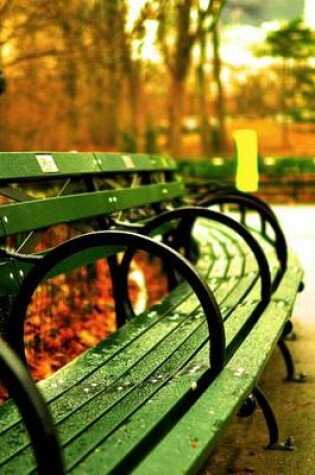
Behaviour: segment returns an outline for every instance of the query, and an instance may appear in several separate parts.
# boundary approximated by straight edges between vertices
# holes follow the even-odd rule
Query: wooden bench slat
[[[197,472],[205,461],[223,429],[239,408],[241,399],[251,392],[269,357],[272,350],[274,341],[280,336],[286,319],[291,312],[285,305],[279,309],[279,302],[290,302],[291,310],[293,305],[301,277],[301,271],[292,266],[287,272],[286,279],[276,292],[266,311],[245,341],[244,345],[237,351],[228,364],[227,368],[216,380],[213,384],[198,400],[183,417],[174,430],[170,431],[154,450],[133,472],[137,475],[146,474],[149,467],[152,474],[161,474],[167,469],[171,473],[177,474]],[[231,396],[223,399],[219,395],[223,393]],[[251,351],[252,349],[259,347],[260,351]]]
[[[104,191],[85,193],[73,196],[64,196],[62,200],[59,198],[49,198],[45,200],[28,201],[25,203],[19,203],[4,205],[0,208],[2,229],[0,227],[0,236],[6,236],[24,232],[31,229],[41,229],[56,224],[65,222],[71,222],[82,219],[106,214],[154,203],[163,199],[166,201],[182,195],[182,185],[176,182],[164,184],[146,185],[142,187],[125,190]]]
[[[176,167],[175,162],[170,157],[144,154],[133,154],[90,152],[71,153],[59,152],[1,152],[1,166],[0,183],[6,181],[14,182],[19,180],[28,181],[44,178],[62,178],[60,177],[91,175],[116,172],[138,172],[175,171]]]
[[[27,152],[1,152],[1,167],[0,182],[5,181],[12,181],[25,180],[29,181],[35,178],[46,176],[60,176],[61,174],[55,161],[59,155],[61,157],[66,157],[66,160],[73,164],[78,173],[80,168],[84,164],[83,168],[94,173],[100,169],[94,159],[93,153],[67,154],[49,152],[45,153]],[[47,171],[42,170],[40,163],[44,167],[45,158],[46,156]],[[36,158],[37,154],[40,158]]]
[[[95,157],[102,171],[104,172],[115,171],[113,172],[122,171],[159,171],[163,170],[176,171],[176,162],[168,156],[154,155],[142,154],[116,153],[108,154],[110,153],[95,152]]]

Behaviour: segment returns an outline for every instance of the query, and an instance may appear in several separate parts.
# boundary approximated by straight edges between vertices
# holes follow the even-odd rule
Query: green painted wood
[[[111,153],[113,154],[97,152],[94,154],[102,172],[115,171],[121,172],[128,171],[163,171],[167,170],[172,171],[176,171],[176,164],[174,160],[166,156],[143,154],[131,154]]]
[[[0,152],[0,182],[21,180],[28,181],[38,179],[60,178],[66,176],[81,176],[86,175],[117,172],[166,171],[174,171],[176,168],[175,162],[169,157],[139,154],[103,153],[99,152],[95,153],[88,152],[84,153],[68,152]]]
[[[23,269],[20,269],[17,263],[12,260],[9,261],[0,261],[0,297],[4,297],[8,295],[13,294],[13,295],[18,293],[20,288],[20,283],[24,276],[20,271]]]
[[[95,173],[101,171],[93,153],[73,153],[51,152],[0,152],[0,183],[6,181],[14,181],[25,180],[29,181],[33,179],[59,177],[70,174],[81,174],[84,169],[88,173]]]
[[[149,449],[159,430],[164,429],[166,424],[168,430],[176,421],[176,415],[180,418],[182,406],[188,403],[187,399],[194,398],[194,394],[198,395],[198,386],[203,367],[206,363],[207,353],[204,347],[189,363],[188,369],[184,369],[175,377],[175,381],[171,380],[159,390],[158,394],[154,394],[150,404],[146,404],[142,406],[128,419],[128,423],[126,427],[121,427],[110,436],[107,442],[111,446],[116,448],[113,453],[109,454],[105,444],[101,445],[96,452],[92,454],[83,462],[82,466],[75,467],[75,473],[85,473],[89,468],[92,473],[96,473],[102,467],[108,467],[108,470],[114,469],[119,473],[123,473],[132,467],[139,455],[137,451],[137,445],[141,443],[142,455],[144,451]],[[134,429],[140,426],[141,430]],[[161,422],[162,415],[164,415],[163,421]],[[177,402],[176,407],[173,401]]]
[[[139,186],[135,188],[122,190],[100,191],[60,197],[9,204],[0,207],[0,217],[1,223],[0,232],[4,229],[4,236],[13,235],[27,231],[45,228],[58,223],[66,223],[88,218],[95,216],[105,215],[119,211],[135,208],[162,201],[167,201],[182,196],[183,190],[182,185],[176,182],[171,183]]]
[[[83,380],[54,401],[52,407],[61,427],[62,440],[69,445],[67,459],[69,464],[75,464],[76,457],[91,451],[99,439],[104,437],[104,424],[108,424],[108,444],[112,440],[120,441],[122,436],[120,428],[123,416],[127,421],[137,408],[138,418],[135,427],[139,427],[142,412],[151,411],[151,407],[143,403],[154,394],[159,386],[158,407],[150,423],[155,427],[168,420],[169,410],[181,410],[182,403],[191,398],[191,385],[196,375],[190,361],[195,349],[201,346],[200,351],[204,352],[202,368],[204,372],[207,366],[207,353],[202,349],[207,341],[207,332],[202,315],[195,319],[189,317],[196,304],[195,299],[185,297],[182,303],[155,325],[150,322],[150,333],[144,332],[142,338],[124,348],[123,354],[117,349],[118,354],[112,357],[95,373],[95,364],[99,364],[99,357],[90,355],[88,367],[92,372],[91,378],[87,381],[85,368]],[[229,307],[224,305],[227,298],[233,299],[233,292],[239,293],[234,274],[233,279],[229,279],[229,272],[234,268],[226,257],[226,248],[216,246],[216,258],[222,260],[222,276],[221,281],[217,278],[215,292],[226,315],[230,312]],[[180,373],[179,393],[175,392],[175,400],[170,397],[174,394],[174,386],[169,390],[161,374],[168,375],[168,380],[182,366],[184,361],[187,361],[188,368],[187,372]],[[95,420],[88,432],[85,428],[79,439],[75,438],[78,430],[80,431],[84,420],[91,418],[92,413]],[[136,445],[143,439],[143,430],[133,432],[133,438],[126,438]],[[20,437],[18,427],[11,431],[7,442],[9,446]],[[31,463],[27,453],[20,455],[14,464]],[[110,463],[120,463],[121,454],[115,450],[115,459],[111,458]],[[94,396],[101,380],[106,389],[101,391],[99,396]],[[124,449],[124,457],[133,449],[127,444]],[[102,344],[104,350],[110,343],[110,338]],[[168,395],[168,405],[164,405],[165,397],[165,390]],[[113,372],[108,380],[108,368],[112,368]],[[84,397],[93,401],[89,404],[84,401]],[[205,264],[204,272],[211,275]],[[102,419],[98,423],[99,412],[101,411]],[[59,380],[63,379],[62,372],[59,372]],[[54,384],[57,376],[49,381]],[[113,336],[117,347],[117,335]],[[127,384],[131,377],[133,385]],[[118,428],[113,434],[113,425]],[[101,464],[105,464],[102,453]],[[94,461],[93,466],[100,468]],[[78,442],[80,450],[75,448]],[[150,349],[154,347],[154,354]],[[197,328],[197,333],[192,330]],[[79,408],[74,407],[79,404]]]
[[[153,322],[144,315],[121,330],[126,334],[133,335],[132,326],[140,326],[142,333],[142,338],[137,334],[132,343],[120,351],[119,333],[110,338],[83,356],[91,375],[89,379],[83,378],[79,384],[73,382],[73,386],[52,401],[51,406],[56,417],[65,447],[67,466],[75,473],[108,473],[113,469],[123,472],[137,465],[141,446],[141,457],[156,441],[156,437],[161,429],[170,431],[166,437],[139,467],[140,473],[145,473],[149,465],[157,474],[171,466],[167,457],[165,466],[160,457],[154,454],[161,447],[174,455],[174,446],[166,442],[168,438],[174,435],[195,408],[212,392],[211,409],[207,405],[207,414],[217,411],[222,403],[222,394],[230,395],[230,389],[237,382],[237,388],[231,397],[224,398],[224,409],[219,422],[216,417],[209,417],[214,422],[209,428],[209,420],[205,423],[212,445],[253,385],[241,372],[238,364],[233,372],[234,356],[221,375],[197,401],[198,383],[207,366],[207,348],[200,343],[207,340],[204,323],[190,317],[194,301],[186,296],[179,307],[175,307],[171,314],[167,311],[162,320],[157,310],[153,317]],[[27,444],[22,427],[16,424],[8,433],[1,436],[2,442],[13,451],[5,467],[14,469],[21,466],[31,468],[33,464],[29,449],[25,448],[16,456],[17,443]],[[227,318],[227,333],[229,342],[238,328],[242,327],[247,318],[249,307],[255,307],[259,290],[255,288],[248,297],[248,309],[243,305],[237,308],[234,319]],[[205,456],[194,451],[199,444],[199,431],[194,428],[187,431],[187,425],[180,436],[186,441],[184,460],[190,448],[194,449],[189,461],[194,466],[188,470],[196,471]],[[289,297],[288,289],[279,288],[273,304],[265,314],[269,326],[277,308],[284,312],[275,319],[282,325],[289,314],[288,307],[281,300],[282,296]],[[65,368],[41,385],[53,394],[54,386],[63,385],[63,376],[70,368]],[[227,295],[226,281],[224,278],[215,290],[222,306]],[[251,351],[241,358],[242,364],[253,361],[253,347],[259,355],[256,341],[249,346]],[[280,330],[276,333],[270,332],[272,339],[268,344],[264,359],[268,357]],[[295,295],[300,276],[295,267],[293,273],[296,277],[295,290],[292,285],[292,276],[288,275],[291,291]],[[150,336],[144,328],[144,320],[149,321]],[[70,367],[75,375],[79,357]],[[245,342],[235,355],[244,350]],[[99,362],[105,355],[106,365]],[[220,391],[215,389],[220,378]],[[174,343],[176,348],[174,353],[170,349]],[[200,350],[193,354],[197,344]],[[173,473],[186,473],[186,469]],[[185,417],[177,419],[178,415],[182,416],[184,410]],[[254,329],[246,341],[255,333]],[[2,451],[8,456],[8,449]],[[192,332],[192,328],[197,328],[197,332]],[[257,367],[254,372],[257,378]],[[154,347],[154,353],[149,349]]]
[[[284,279],[277,290],[270,304],[259,321],[259,325],[257,325],[246,339],[241,347],[217,379],[189,410],[177,425],[133,472],[138,475],[145,474],[150,466],[150,473],[155,474],[164,473],[165,470],[175,474],[190,473],[197,473],[209,455],[215,443],[226,427],[229,421],[236,413],[242,402],[251,391],[258,379],[281,333],[285,323],[290,316],[302,275],[300,267],[292,267],[288,270]]]

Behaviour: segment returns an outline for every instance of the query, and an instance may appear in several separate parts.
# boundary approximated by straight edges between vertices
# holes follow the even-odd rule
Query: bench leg
[[[297,375],[295,369],[295,367],[293,359],[290,351],[289,348],[283,338],[282,336],[278,341],[278,346],[284,359],[285,364],[286,368],[287,374],[285,381],[290,382],[305,382],[307,378],[306,374],[303,372]]]
[[[277,421],[274,413],[271,406],[262,391],[256,386],[253,390],[253,395],[262,411],[266,422],[269,434],[269,442],[266,448],[272,450],[292,451],[294,448],[292,437],[288,437],[284,443],[279,442],[279,431]]]
[[[287,341],[295,341],[297,338],[297,336],[293,328],[293,324],[291,320],[289,320],[287,321],[282,334],[282,338]]]

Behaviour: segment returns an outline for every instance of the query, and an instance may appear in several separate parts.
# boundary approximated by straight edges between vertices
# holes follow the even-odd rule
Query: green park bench
[[[8,342],[0,344],[0,374],[12,397],[0,407],[0,473],[64,473],[87,474],[123,473],[150,474],[197,472],[205,461],[230,420],[237,414],[252,414],[256,402],[261,406],[269,429],[269,448],[293,448],[288,444],[279,442],[277,422],[269,404],[257,385],[261,374],[275,346],[279,343],[285,355],[287,350],[282,337],[290,329],[290,317],[297,293],[301,289],[303,272],[295,254],[287,248],[279,223],[269,207],[254,197],[229,189],[196,204],[188,197],[174,162],[166,157],[135,154],[85,153],[0,153],[0,192],[2,199],[0,210],[0,319],[2,336]],[[37,288],[49,279],[70,273],[79,267],[93,268],[95,261],[108,260],[111,272],[118,329],[35,386],[23,364],[26,360],[24,334],[27,310]],[[152,306],[135,316],[128,289],[128,271],[137,248],[162,259],[168,280],[168,293]],[[73,232],[61,238],[61,242],[45,250],[38,247],[47,229],[64,223]],[[287,356],[288,377],[294,379],[292,360]],[[225,213],[217,211],[215,206],[224,207]]]

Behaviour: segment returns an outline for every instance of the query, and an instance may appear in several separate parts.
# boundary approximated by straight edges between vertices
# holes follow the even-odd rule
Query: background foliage
[[[0,97],[0,150],[76,150],[167,151],[178,157],[194,154],[206,156],[228,150],[230,133],[228,120],[238,116],[263,117],[280,115],[289,116],[295,120],[313,120],[311,113],[315,89],[314,82],[314,69],[310,60],[314,55],[314,33],[298,19],[288,23],[268,35],[264,46],[257,54],[275,58],[264,71],[242,66],[227,65],[221,55],[221,38],[226,25],[221,22],[227,12],[241,9],[249,18],[260,10],[259,2],[245,2],[234,0],[153,0],[149,1],[105,0],[69,0],[65,3],[60,0],[0,0],[1,27],[0,32],[0,89],[4,92]],[[288,146],[288,131],[283,125],[283,144]],[[193,146],[187,136],[188,132],[197,134]],[[155,34],[155,46],[148,46],[148,38]]]

